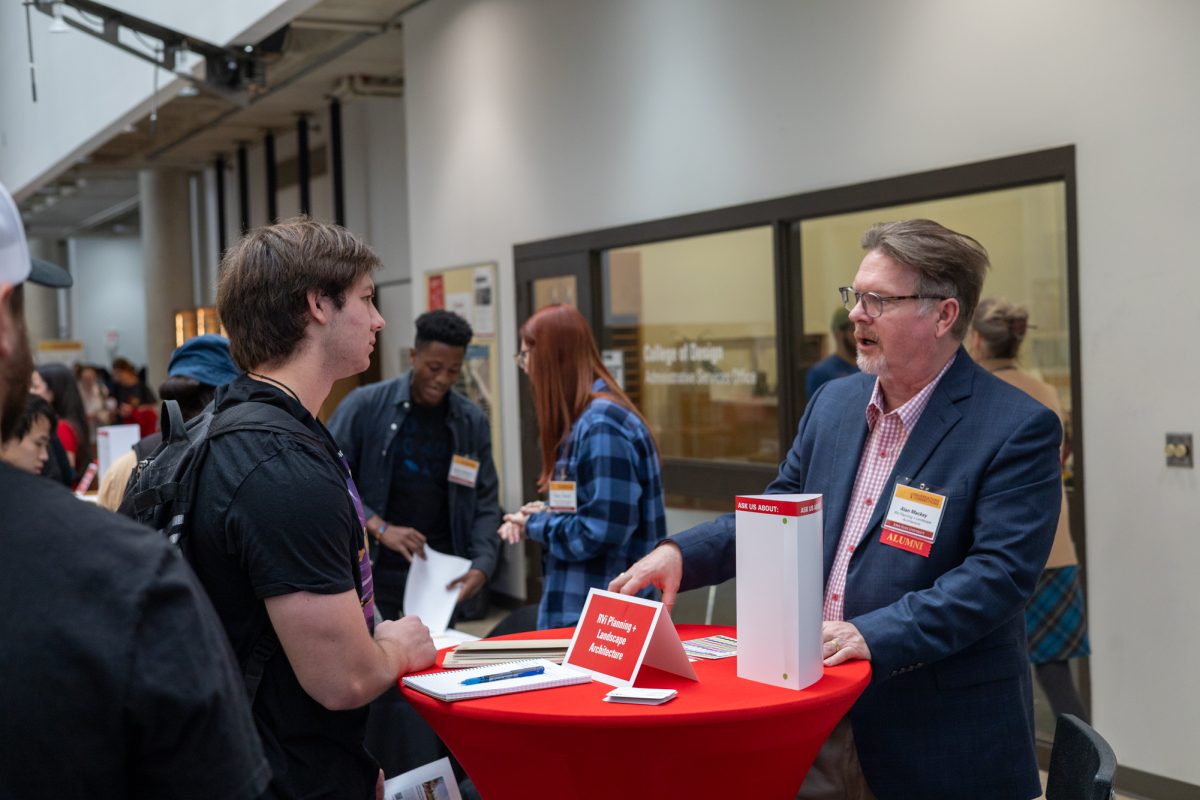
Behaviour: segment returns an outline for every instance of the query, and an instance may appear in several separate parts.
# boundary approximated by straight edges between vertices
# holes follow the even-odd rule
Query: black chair
[[[1116,795],[1113,788],[1117,767],[1117,760],[1111,746],[1090,726],[1071,714],[1063,714],[1058,717],[1050,761],[1045,796],[1046,800],[1109,800]]]

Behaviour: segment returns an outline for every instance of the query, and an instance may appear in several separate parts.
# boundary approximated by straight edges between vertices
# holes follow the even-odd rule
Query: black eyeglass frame
[[[864,310],[870,318],[877,318],[882,315],[885,302],[915,299],[944,300],[952,298],[947,296],[929,295],[884,296],[874,292],[859,292],[848,286],[838,288],[844,306],[847,311],[851,311],[865,298],[870,298],[870,302],[878,302],[878,313],[871,313],[871,305],[863,303]],[[855,299],[851,303],[851,295]]]

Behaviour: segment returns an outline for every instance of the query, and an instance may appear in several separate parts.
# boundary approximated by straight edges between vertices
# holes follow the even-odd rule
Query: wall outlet
[[[1193,435],[1189,433],[1167,433],[1164,451],[1166,458],[1166,466],[1171,467],[1180,467],[1193,468]]]

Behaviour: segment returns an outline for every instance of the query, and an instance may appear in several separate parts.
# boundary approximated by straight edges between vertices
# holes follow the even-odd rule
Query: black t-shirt
[[[6,684],[0,698],[0,794],[15,798],[197,798],[255,798],[266,786],[270,772],[246,705],[245,687],[216,614],[178,550],[156,532],[74,498],[61,484],[0,464],[0,545],[3,549],[4,577],[0,581],[0,674]]]
[[[448,401],[430,409],[413,403],[391,445],[392,481],[384,518],[390,523],[414,528],[425,535],[429,547],[444,553],[453,552],[448,503],[448,478],[453,448],[451,433],[447,425]],[[380,573],[407,573],[408,565],[403,556],[387,548],[380,548],[376,563]]]
[[[284,409],[307,426],[327,446],[318,446],[294,435],[260,431],[233,432],[213,440],[201,479],[189,554],[225,626],[240,664],[270,630],[263,599],[298,592],[333,594],[356,590],[364,607],[364,627],[372,628],[374,608],[364,530],[348,493],[347,474],[330,453],[337,448],[322,425],[290,397],[269,386],[243,376],[217,391],[217,413],[245,400],[263,401]],[[252,711],[274,774],[269,796],[283,798],[373,798],[378,766],[363,747],[367,710],[330,711],[306,694],[281,648],[268,660]]]

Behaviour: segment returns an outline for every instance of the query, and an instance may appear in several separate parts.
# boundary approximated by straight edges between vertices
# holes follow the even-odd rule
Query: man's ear
[[[960,310],[959,301],[955,298],[948,298],[939,302],[938,307],[938,315],[935,327],[935,337],[940,338],[951,333],[959,316]]]
[[[309,290],[307,294],[308,309],[311,317],[319,324],[323,325],[328,323],[330,318],[330,312],[332,307],[329,298],[314,290]]]

